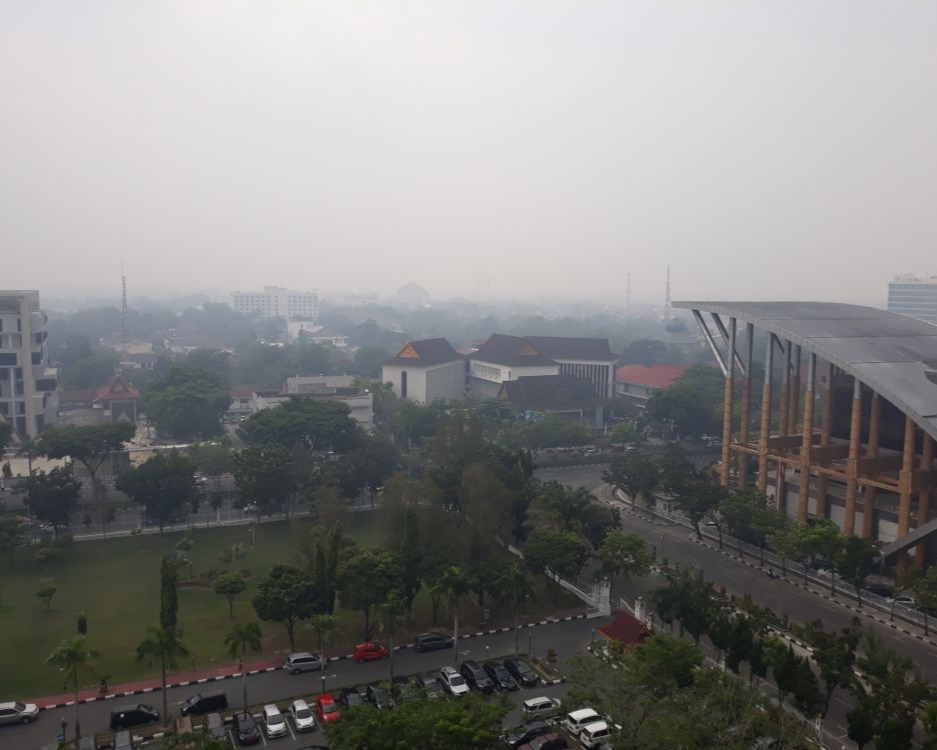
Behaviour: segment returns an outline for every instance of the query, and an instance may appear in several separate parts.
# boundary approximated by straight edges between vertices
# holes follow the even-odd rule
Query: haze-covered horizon
[[[662,301],[667,264],[673,267],[673,299],[823,299],[881,305],[893,273],[935,273],[937,173],[937,57],[932,53],[937,4],[909,2],[522,3],[168,2],[155,4],[7,0],[0,9],[0,288],[38,288],[45,296],[118,295],[122,264],[134,293],[152,296],[210,290],[211,296],[268,286],[388,294],[412,280],[435,297],[623,299],[628,272],[635,302]]]

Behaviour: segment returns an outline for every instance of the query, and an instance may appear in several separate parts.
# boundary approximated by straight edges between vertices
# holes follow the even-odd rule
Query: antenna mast
[[[671,272],[670,265],[667,266],[666,283],[664,309],[664,318],[665,322],[669,322],[671,318]]]
[[[631,317],[631,275],[630,270],[627,274],[626,291],[626,298],[625,302],[626,306],[626,317]]]
[[[129,350],[129,339],[128,316],[127,284],[122,265],[122,305],[121,328],[121,341],[123,353],[127,354]]]

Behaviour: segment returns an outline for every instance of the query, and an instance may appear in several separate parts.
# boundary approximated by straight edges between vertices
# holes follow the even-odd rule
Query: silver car
[[[263,707],[262,722],[265,732],[268,738],[274,738],[286,735],[289,731],[285,720],[276,705],[272,704],[268,704]]]
[[[297,732],[313,731],[315,728],[315,719],[313,713],[306,702],[301,699],[293,701],[290,707],[289,712],[295,728]]]
[[[34,704],[25,704],[17,702],[0,703],[0,724],[29,723],[37,718],[39,714],[39,708]]]
[[[307,671],[318,671],[324,669],[324,661],[318,654],[307,652],[297,652],[289,655],[284,665],[284,669],[294,675]]]

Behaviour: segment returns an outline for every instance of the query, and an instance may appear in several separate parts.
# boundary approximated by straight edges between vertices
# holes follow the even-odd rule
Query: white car
[[[454,697],[460,697],[469,693],[469,688],[464,679],[453,667],[445,667],[440,670],[439,678],[445,689]]]
[[[311,731],[315,729],[315,722],[314,715],[306,701],[301,699],[293,701],[290,707],[289,712],[295,728],[297,732]]]
[[[38,718],[39,710],[35,704],[26,704],[18,702],[5,702],[0,704],[0,724],[29,723]]]
[[[266,735],[270,739],[287,735],[289,731],[285,719],[275,704],[268,704],[263,707],[262,718],[262,722]]]
[[[583,747],[588,749],[597,748],[607,741],[611,737],[612,729],[606,721],[598,721],[586,725],[580,733],[579,740]]]
[[[588,725],[603,720],[602,716],[592,708],[585,708],[568,713],[562,724],[571,735],[578,736],[582,730]]]

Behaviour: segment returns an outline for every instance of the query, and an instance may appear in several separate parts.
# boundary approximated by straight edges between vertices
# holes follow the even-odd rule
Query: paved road
[[[610,621],[606,618],[555,623],[520,631],[520,648],[525,651],[530,647],[535,655],[543,656],[549,648],[555,649],[560,659],[564,659],[582,650],[590,642],[592,628]],[[275,702],[284,710],[295,696],[309,699],[321,691],[321,675],[317,672],[293,676],[282,671],[248,677],[248,700],[253,705]],[[36,750],[55,739],[62,718],[73,722],[74,708],[65,708],[41,712],[38,722],[24,726],[0,727],[0,747],[21,750]],[[370,681],[389,679],[390,663],[386,661],[361,664],[347,660],[331,663],[325,671],[327,691],[350,685],[361,685]],[[118,705],[142,701],[161,708],[161,694],[157,691],[146,695],[92,703],[79,707],[83,733],[106,731],[111,710]],[[515,635],[509,632],[464,640],[459,643],[459,660],[504,657],[514,653]],[[396,653],[394,671],[398,674],[412,674],[437,670],[453,662],[453,650],[419,654],[409,649]],[[228,695],[231,709],[235,708],[241,700],[241,683],[238,678],[199,687],[172,688],[168,692],[170,712],[176,714],[179,703],[193,694],[206,689],[224,689]],[[283,738],[273,741],[274,747],[289,750],[322,741],[322,735],[319,731],[301,736],[301,740]],[[541,695],[546,688],[539,687],[530,689]]]

